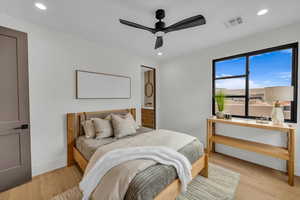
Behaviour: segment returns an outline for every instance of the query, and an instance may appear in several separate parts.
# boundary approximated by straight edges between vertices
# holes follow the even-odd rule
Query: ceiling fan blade
[[[119,19],[120,23],[128,26],[136,28],[145,30],[149,31],[154,34],[156,32],[155,29],[144,26],[136,23],[121,19]]]
[[[201,15],[197,15],[183,20],[176,23],[164,29],[163,32],[167,33],[169,32],[176,31],[184,29],[198,26],[206,24],[206,19]]]
[[[163,37],[162,36],[158,36],[156,40],[155,47],[155,49],[157,49],[163,46]]]

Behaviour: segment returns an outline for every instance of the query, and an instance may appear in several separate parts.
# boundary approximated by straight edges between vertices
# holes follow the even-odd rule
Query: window
[[[222,91],[226,94],[225,105],[225,111],[230,113],[235,117],[239,117],[254,118],[264,116],[270,117],[273,106],[273,102],[268,102],[265,98],[266,87],[289,86],[294,86],[294,97],[292,102],[290,101],[281,102],[284,112],[285,120],[289,122],[297,122],[297,81],[298,47],[298,43],[294,43],[287,45],[238,55],[219,59],[213,61],[213,97],[218,91]],[[212,110],[214,115],[217,108],[214,98]]]

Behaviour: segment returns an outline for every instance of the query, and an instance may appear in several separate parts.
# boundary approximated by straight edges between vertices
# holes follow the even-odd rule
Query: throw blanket
[[[155,147],[162,146],[167,147],[177,151],[192,142],[196,140],[196,138],[192,136],[181,133],[165,130],[157,130],[142,134],[129,138],[125,138],[109,144],[99,147],[96,151],[91,158],[85,171],[84,178],[97,162],[100,159],[107,153],[114,150],[134,147],[157,146]],[[125,162],[114,167],[105,174],[102,178],[93,192],[90,197],[93,200],[119,200],[124,198],[128,189],[129,185],[136,175],[147,168],[156,164],[155,160],[143,159],[138,159]]]
[[[134,148],[120,149],[114,150],[106,154],[100,159],[97,162],[89,172],[83,179],[80,184],[80,188],[83,193],[83,200],[88,200],[91,194],[101,179],[109,170],[118,165],[124,162],[132,160],[141,159],[150,159],[162,164],[174,166],[176,170],[179,178],[181,182],[181,189],[184,193],[187,189],[187,185],[192,179],[191,171],[192,167],[189,161],[186,157],[174,150],[169,148],[163,147],[132,147]]]

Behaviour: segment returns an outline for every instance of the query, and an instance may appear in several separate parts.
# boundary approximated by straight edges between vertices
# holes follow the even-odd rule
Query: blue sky
[[[275,86],[291,86],[292,55],[292,49],[287,49],[285,50],[275,51],[273,52],[261,54],[255,56],[251,56],[249,61],[250,63],[250,76],[249,82],[250,88],[259,88]],[[246,60],[245,56],[240,58],[232,59],[231,60],[221,61],[216,63],[216,76],[219,77],[226,76],[241,75],[245,74],[245,66]],[[235,79],[220,80],[216,81],[216,87],[218,88],[237,89],[241,89],[245,88],[245,78],[237,78]]]

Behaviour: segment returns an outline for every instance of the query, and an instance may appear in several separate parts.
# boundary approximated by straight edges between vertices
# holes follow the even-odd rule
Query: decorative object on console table
[[[262,115],[261,117],[256,118],[256,123],[265,124],[269,124],[269,117],[267,116]]]
[[[269,156],[281,159],[286,160],[288,176],[288,181],[289,185],[294,186],[294,180],[295,150],[295,139],[296,129],[290,125],[286,124],[280,125],[276,125],[271,123],[267,124],[261,124],[256,122],[255,120],[234,118],[230,120],[218,119],[216,117],[212,117],[207,119],[207,154],[209,155],[211,151],[214,152],[215,150],[215,143],[226,145],[233,147]],[[287,134],[287,147],[281,147],[255,142],[244,140],[226,136],[218,135],[216,132],[216,123],[219,123],[232,125],[252,128],[256,128],[281,132]]]
[[[217,104],[218,110],[218,112],[216,114],[217,118],[222,119],[226,118],[225,117],[224,108],[225,110],[225,93],[221,90],[217,92],[215,96],[215,100]]]
[[[231,120],[232,119],[232,115],[228,113],[225,113],[224,115],[224,119]]]
[[[268,101],[272,103],[275,102],[272,112],[271,116],[272,118],[272,122],[275,124],[283,124],[284,122],[284,114],[281,106],[281,102],[285,101],[289,101],[289,102],[293,101],[293,87],[287,86],[278,86],[274,87],[266,87],[265,90],[265,97],[266,101]]]

